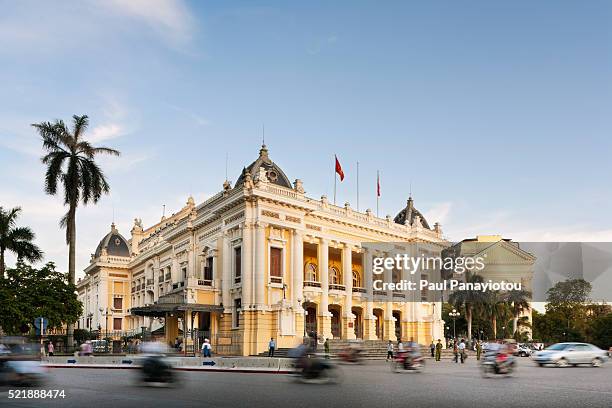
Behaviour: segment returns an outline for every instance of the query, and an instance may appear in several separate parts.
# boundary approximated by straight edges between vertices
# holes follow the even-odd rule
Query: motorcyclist
[[[406,345],[405,354],[405,358],[404,363],[406,368],[407,368],[411,367],[414,360],[416,358],[420,356],[420,349],[419,344],[415,342],[413,338],[411,337],[409,342]]]

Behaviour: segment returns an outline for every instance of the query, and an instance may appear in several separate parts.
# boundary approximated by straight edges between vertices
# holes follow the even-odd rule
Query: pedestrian
[[[466,347],[465,340],[463,339],[461,339],[461,341],[459,345],[458,344],[458,349],[460,357],[461,364],[463,364],[466,358]]]
[[[440,361],[441,360],[441,356],[442,346],[441,339],[438,339],[438,341],[435,348],[435,357],[436,361]]]
[[[390,360],[388,359],[393,359],[393,354],[394,348],[393,344],[391,340],[388,341],[387,350],[387,354],[386,361]]]
[[[211,346],[210,342],[208,338],[205,338],[203,343],[202,346],[202,353],[203,357],[207,357],[210,358],[211,356]]]
[[[433,338],[430,345],[431,358],[432,357],[433,359],[435,351],[435,346]]]
[[[180,348],[180,344],[179,339],[177,336],[175,339],[174,345],[174,349],[178,351]]]
[[[48,344],[48,356],[53,356],[54,354],[54,345],[52,341],[51,340]]]
[[[482,351],[482,345],[479,340],[476,344],[476,354],[477,360],[480,360],[481,355]]]
[[[327,338],[325,338],[324,344],[325,358],[328,359],[331,357],[329,355],[330,351],[329,342]]]
[[[274,352],[276,347],[276,343],[274,339],[275,338],[271,338],[269,342],[269,350],[268,357],[274,357]]]
[[[455,363],[458,363],[458,346],[456,341],[454,341],[453,344],[453,349],[454,359]]]

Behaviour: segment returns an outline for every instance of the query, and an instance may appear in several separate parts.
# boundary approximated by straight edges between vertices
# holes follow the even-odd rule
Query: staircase
[[[355,341],[363,349],[361,354],[364,359],[371,360],[376,360],[385,359],[387,354],[387,348],[388,342],[383,340],[357,340],[351,341],[343,339],[329,339],[330,355],[333,358]],[[274,357],[284,358],[288,357],[289,348],[279,348],[275,350]],[[441,355],[442,358],[450,358],[453,356],[452,349],[443,349]],[[421,345],[421,354],[426,357],[430,357],[430,351],[429,346],[425,346]],[[321,343],[317,348],[317,352],[324,353],[324,347]],[[268,357],[268,351],[265,351],[258,354],[259,357]],[[468,355],[475,355],[476,352],[468,351]],[[394,342],[394,348],[397,348],[397,342]]]

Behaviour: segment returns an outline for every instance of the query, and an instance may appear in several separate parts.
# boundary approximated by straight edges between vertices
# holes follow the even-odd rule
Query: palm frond
[[[73,115],[73,135],[76,142],[78,142],[82,135],[89,126],[89,119],[87,115],[83,115],[79,116],[77,115]]]

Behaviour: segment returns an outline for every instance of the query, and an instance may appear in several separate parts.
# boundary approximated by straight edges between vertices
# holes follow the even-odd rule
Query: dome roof
[[[244,168],[235,185],[237,187],[244,184],[246,172],[250,172],[251,176],[255,177],[259,174],[261,167],[265,170],[268,181],[273,184],[288,188],[292,188],[291,182],[279,166],[278,166],[269,158],[267,146],[263,144],[259,153],[259,158],[249,165],[248,167]]]
[[[107,255],[123,257],[131,257],[129,246],[127,240],[117,231],[114,222],[111,226],[111,231],[101,240],[96,249],[94,256],[96,259],[102,255],[103,250],[105,250]]]
[[[415,219],[418,217],[420,220],[421,225],[425,228],[430,229],[429,225],[427,221],[420,211],[415,208],[412,197],[409,197],[406,207],[397,214],[394,219],[394,222],[399,224],[406,225],[414,226]]]

